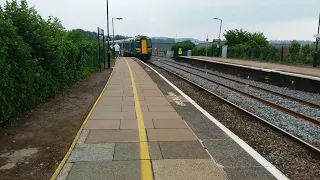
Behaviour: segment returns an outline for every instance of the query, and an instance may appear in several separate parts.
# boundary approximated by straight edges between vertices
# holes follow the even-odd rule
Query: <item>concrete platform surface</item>
[[[91,179],[98,180],[102,179],[119,180],[151,179],[160,180],[195,180],[250,179],[260,178],[265,179],[275,179],[271,174],[240,147],[228,136],[167,83],[151,70],[147,71],[145,65],[131,58],[120,58],[116,62],[113,72],[106,87],[83,128],[75,146],[63,167],[57,179],[79,180],[84,179]],[[178,104],[177,99],[181,100]]]
[[[301,66],[293,65],[288,65],[273,63],[267,62],[263,62],[238,59],[231,59],[214,57],[196,56],[192,56],[195,58],[210,60],[215,61],[228,63],[233,64],[249,66],[260,68],[271,69],[287,72],[312,76],[320,78],[320,73],[319,68],[313,68],[311,65],[307,67],[306,65],[299,65]]]

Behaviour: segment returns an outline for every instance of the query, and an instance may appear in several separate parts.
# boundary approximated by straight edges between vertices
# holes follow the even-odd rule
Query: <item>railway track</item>
[[[207,77],[205,77],[197,73],[192,72],[183,68],[187,68],[192,69],[204,73],[231,81],[241,84],[248,87],[247,83],[236,80],[230,78],[224,77],[220,75],[197,68],[188,66],[183,64],[165,60],[162,59],[161,61],[157,61],[164,65],[184,72],[203,79],[207,81],[229,89],[244,96],[254,99],[260,102],[287,113],[299,118],[299,119],[310,122],[318,127],[320,126],[319,120],[310,117],[295,111],[293,111],[285,107],[279,106],[278,104],[265,100],[264,99],[245,92],[235,88],[231,87],[226,84],[219,82],[213,80]],[[155,63],[152,64],[167,71],[195,85],[203,89],[226,102],[236,107],[267,124],[273,128],[283,133],[306,146],[313,151],[320,154],[320,149],[311,143],[304,140],[276,125],[250,111],[245,108],[240,106],[235,103],[228,100],[222,95],[215,92],[198,84],[198,83],[179,74],[173,70],[160,66]],[[319,108],[318,104],[313,103],[299,99],[279,93],[262,88],[257,86],[249,85],[251,87],[256,89],[292,100],[315,108]],[[180,66],[179,68],[171,64],[173,64]]]
[[[190,66],[185,65],[180,63],[172,62],[174,61],[169,61],[162,59],[162,61],[165,61],[182,66],[196,70],[212,75],[218,77],[232,81],[246,86],[250,86],[252,88],[270,93],[285,98],[296,101],[303,104],[320,109],[320,104],[318,104],[311,102],[307,101],[284,94],[280,93],[264,88],[251,84],[249,84],[245,82],[237,80],[219,75],[219,74],[208,71],[203,69]]]

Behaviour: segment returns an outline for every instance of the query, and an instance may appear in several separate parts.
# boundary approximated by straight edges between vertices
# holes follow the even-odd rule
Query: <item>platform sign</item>
[[[182,55],[182,48],[179,48],[178,54],[181,55]]]
[[[320,38],[320,34],[314,34],[313,37]]]
[[[104,30],[98,27],[98,35],[104,35]]]

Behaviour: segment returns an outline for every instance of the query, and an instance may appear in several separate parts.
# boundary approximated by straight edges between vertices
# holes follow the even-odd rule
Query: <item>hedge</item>
[[[76,31],[66,31],[57,18],[49,17],[48,21],[41,17],[34,8],[29,8],[25,0],[19,3],[16,1],[12,1],[6,3],[0,12],[0,72],[1,76],[0,81],[0,126],[10,123],[10,119],[42,102],[44,102],[58,93],[68,88],[83,78],[87,77],[93,72],[99,69],[99,64],[97,60],[98,49],[97,42],[87,40],[82,34]]]

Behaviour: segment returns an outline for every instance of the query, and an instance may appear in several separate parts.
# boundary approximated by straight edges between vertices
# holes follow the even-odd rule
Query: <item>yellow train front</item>
[[[152,42],[150,37],[146,36],[142,36],[138,35],[137,37],[121,40],[114,41],[119,44],[123,52],[123,55],[126,56],[133,56],[138,58],[142,60],[147,60],[151,58],[152,54]]]

